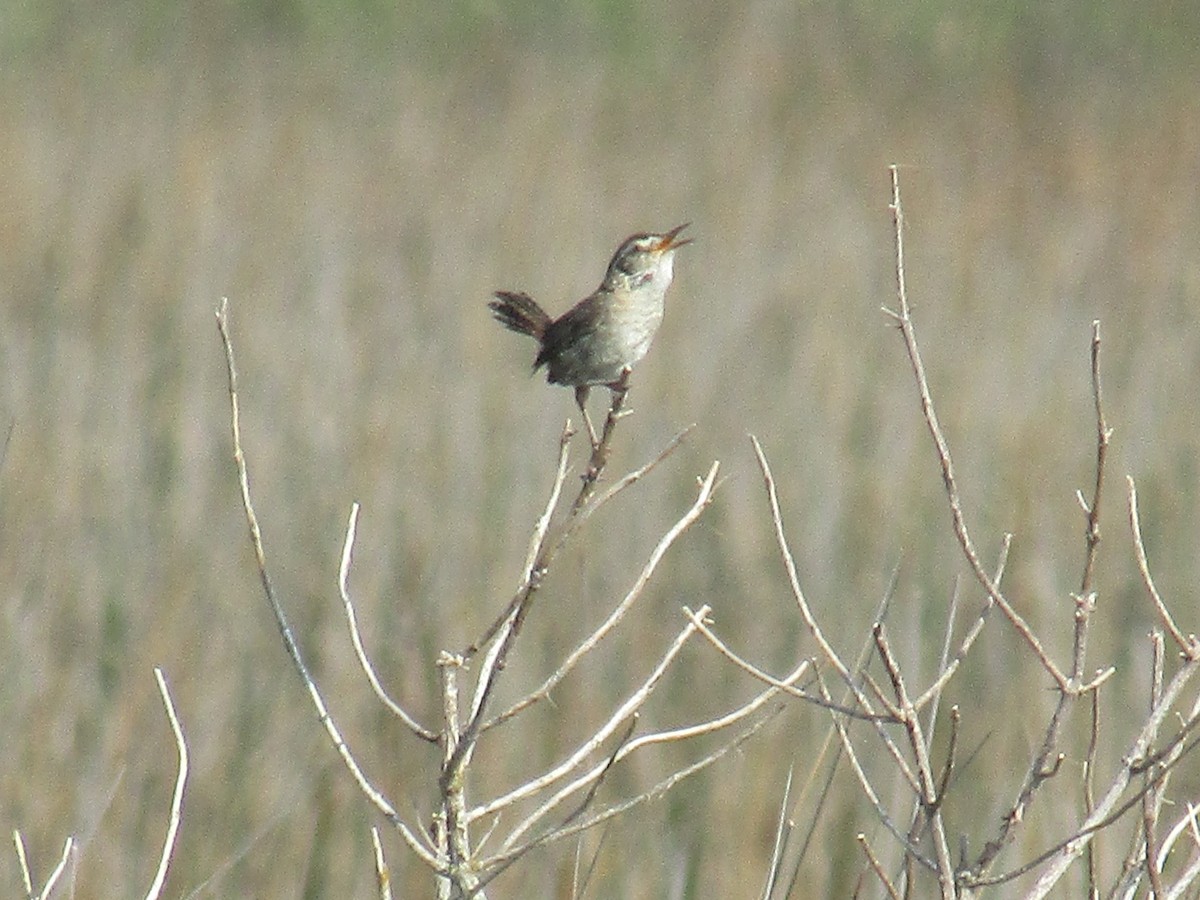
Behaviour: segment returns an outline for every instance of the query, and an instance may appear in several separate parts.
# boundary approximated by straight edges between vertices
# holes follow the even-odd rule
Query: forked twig
[[[76,843],[74,836],[68,836],[64,842],[63,850],[59,860],[40,892],[35,892],[34,884],[23,839],[19,830],[14,829],[13,838],[26,897],[32,900],[47,900],[65,870],[68,863],[72,856]]]
[[[747,719],[775,697],[779,691],[773,688],[761,692],[748,701],[720,716],[684,727],[642,735],[621,747],[615,761],[621,760],[644,747],[687,740],[727,729]],[[516,827],[503,844],[504,849],[510,847],[522,836],[529,831],[556,806],[591,783],[602,770],[597,766],[579,775],[541,803],[538,808]],[[796,670],[788,680],[799,678],[801,670]]]
[[[642,594],[662,559],[673,544],[699,517],[711,502],[719,468],[715,462],[701,483],[698,495],[690,508],[661,538],[632,586],[622,600],[604,621],[565,658],[558,668],[542,685],[498,715],[481,726],[481,732],[500,724],[542,699],[549,697],[551,692],[575,667],[587,655],[612,631]]]
[[[486,723],[483,718],[496,684],[496,675],[503,669],[509,652],[520,632],[542,578],[556,555],[578,528],[599,506],[636,481],[670,454],[679,445],[691,428],[681,431],[654,460],[628,476],[594,502],[588,502],[599,474],[598,469],[590,481],[586,479],[570,515],[554,540],[547,539],[550,518],[556,505],[565,472],[567,445],[570,436],[569,423],[560,442],[559,474],[549,502],[535,532],[522,582],[509,606],[484,637],[463,654],[466,659],[494,636],[499,636],[489,652],[479,678],[473,700],[471,717],[463,731],[462,753],[468,752],[477,734],[485,727],[496,723]],[[716,485],[715,476],[719,464],[714,462],[707,488],[701,483],[701,491],[707,504]],[[616,419],[610,411],[610,422],[606,422],[601,445],[607,447]],[[448,762],[448,767],[458,767],[462,762],[461,756]]]
[[[776,484],[764,451],[756,437],[750,435],[766,489],[777,547],[784,563],[790,589],[808,630],[855,700],[869,716],[883,745],[894,761],[898,772],[904,777],[914,792],[919,792],[918,781],[897,745],[882,725],[882,721],[875,713],[874,705],[860,685],[858,677],[852,676],[844,662],[826,638],[809,604],[800,584],[796,565],[785,533]],[[883,694],[864,669],[860,678],[870,687],[876,698],[892,718],[899,720],[902,714]],[[822,695],[826,701],[833,702],[824,689]]]
[[[621,750],[629,741],[637,725],[638,715],[634,714],[606,760],[599,773],[592,782],[585,795],[565,817],[559,825],[547,832],[546,837],[551,837],[565,830],[591,807],[597,793],[616,762],[620,757]],[[524,852],[508,855],[502,855],[495,864],[486,863],[481,867],[488,873],[480,880],[479,889],[483,888],[530,850],[538,842],[533,842]]]
[[[864,795],[870,803],[880,821],[912,858],[929,871],[934,873],[938,871],[936,863],[928,858],[909,838],[905,833],[891,818],[862,766],[841,718],[833,715],[832,720],[843,750],[859,783]],[[832,700],[827,687],[818,672],[818,686],[827,700]]]
[[[955,900],[955,874],[939,806],[938,784],[935,778],[920,717],[911,703],[900,666],[892,653],[883,623],[877,623],[873,630],[879,655],[895,691],[897,705],[903,716],[902,721],[919,779],[918,798],[933,834],[939,884],[944,900]]]
[[[1027,898],[1044,898],[1054,887],[1065,872],[1098,832],[1135,806],[1142,793],[1137,791],[1131,800],[1122,803],[1121,798],[1138,772],[1134,761],[1158,761],[1149,751],[1179,695],[1200,669],[1200,662],[1188,661],[1177,672],[1163,690],[1161,701],[1148,717],[1130,747],[1121,758],[1127,762],[1115,774],[1108,788],[1073,836],[1057,845],[1031,862],[1003,876],[972,880],[979,885],[996,884],[1017,877],[1048,861],[1049,865],[1041,873]],[[1174,765],[1183,757],[1181,752],[1174,759]],[[1177,751],[1184,749],[1176,744]]]
[[[643,803],[661,796],[681,781],[703,770],[746,742],[784,708],[781,706],[754,722],[728,742],[704,757],[668,775],[643,794],[613,804],[580,821],[558,830],[552,830],[524,844],[485,860],[481,865],[485,868],[517,858],[540,846],[567,838],[592,828]],[[629,746],[621,756],[625,756],[635,748]]]

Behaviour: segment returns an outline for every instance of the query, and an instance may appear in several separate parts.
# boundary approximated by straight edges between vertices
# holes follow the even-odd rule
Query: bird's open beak
[[[678,235],[691,223],[684,223],[663,235],[661,243],[657,246],[656,250],[662,252],[675,249],[681,246],[693,242],[690,238],[679,240]]]

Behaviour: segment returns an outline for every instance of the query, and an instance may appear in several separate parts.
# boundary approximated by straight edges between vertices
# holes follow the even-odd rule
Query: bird
[[[672,281],[675,250],[691,242],[691,238],[679,238],[687,223],[663,233],[637,233],[627,238],[614,253],[598,288],[558,318],[553,318],[525,292],[496,291],[488,305],[497,321],[509,330],[534,337],[540,344],[532,370],[546,366],[548,383],[572,387],[594,449],[599,443],[585,405],[592,386],[605,385],[615,392],[625,390],[631,368],[645,356],[663,319],[665,294]]]

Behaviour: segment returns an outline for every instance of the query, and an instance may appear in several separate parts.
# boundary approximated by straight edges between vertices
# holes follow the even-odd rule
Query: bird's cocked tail
[[[496,320],[512,331],[532,336],[540,342],[552,321],[551,317],[527,294],[515,292],[495,291],[495,299],[488,304]]]

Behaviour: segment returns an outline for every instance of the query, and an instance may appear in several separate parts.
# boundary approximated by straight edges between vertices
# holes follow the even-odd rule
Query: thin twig
[[[172,729],[178,752],[178,772],[170,812],[168,829],[165,837],[158,868],[153,882],[146,896],[148,900],[153,900],[160,896],[165,880],[171,856],[174,850],[181,819],[181,809],[188,771],[188,754],[185,738],[161,668],[155,667],[154,672],[159,691]]]
[[[572,508],[573,513],[580,511],[590,499],[607,464],[611,450],[611,441],[617,421],[625,415],[624,406],[630,389],[629,380],[630,371],[627,367],[623,372],[619,380],[610,386],[611,392],[611,405],[599,441],[593,448],[591,457],[584,475],[582,488]]]
[[[76,841],[74,836],[68,836],[65,841],[60,859],[51,873],[41,891],[34,895],[32,886],[28,887],[30,897],[36,897],[36,900],[47,900],[65,871],[68,863],[74,853]],[[19,858],[21,862],[23,879],[26,885],[31,885],[31,878],[24,852],[23,842],[19,839],[19,833],[14,832],[17,842]]]
[[[890,817],[861,764],[841,718],[833,715],[832,720],[844,752],[864,794],[875,810],[876,815],[884,826],[910,855],[921,865],[931,872],[938,872],[937,865],[920,851]],[[824,681],[818,673],[818,684],[823,694],[827,699],[831,699]]]
[[[1154,766],[1150,766],[1144,773],[1145,792],[1142,798],[1142,822],[1145,847],[1145,867],[1154,897],[1165,898],[1161,868],[1158,862],[1159,845],[1157,831],[1158,818],[1164,784]],[[1165,647],[1162,633],[1156,630],[1151,634],[1152,664],[1150,691],[1150,711],[1154,709],[1161,699]]]
[[[1200,849],[1200,825],[1197,821],[1197,809],[1192,803],[1185,801],[1187,813],[1181,816],[1165,837],[1160,848],[1158,864],[1161,869],[1166,863],[1167,856],[1179,838],[1185,831],[1189,833],[1196,845],[1193,849]]]
[[[518,587],[508,605],[484,632],[482,636],[460,654],[466,660],[470,659],[496,635],[505,624],[509,623],[517,609],[523,604],[531,603],[531,596],[538,588],[550,562],[546,546],[546,539],[553,513],[558,504],[566,478],[570,439],[574,433],[568,419],[560,435],[556,473],[548,500],[534,527]]]
[[[980,613],[962,641],[952,660],[941,668],[940,673],[933,683],[914,702],[914,708],[919,711],[939,696],[947,683],[958,669],[980,634],[994,605],[992,598],[988,596]],[[1002,580],[1012,540],[1012,534],[1005,533],[993,580],[998,587]]]
[[[366,651],[358,624],[357,617],[348,587],[348,580],[360,506],[356,501],[351,507],[339,568],[338,585],[356,657],[374,693],[384,706],[420,738],[436,743],[439,737],[437,733],[421,725],[396,702],[390,696],[383,687]]]
[[[548,841],[567,829],[592,805],[596,794],[614,765],[620,757],[620,752],[630,739],[637,723],[638,716],[634,714],[625,731],[609,755],[602,769],[583,798],[558,826],[550,830],[543,836]],[[530,850],[538,842],[532,842],[524,852],[518,852],[502,857],[493,867],[487,862],[480,867],[487,871],[487,875],[479,881],[478,890],[482,889]]]
[[[392,900],[391,881],[390,871],[386,862],[378,828],[372,825],[371,832],[373,851],[373,857],[380,900]]]
[[[1085,501],[1081,492],[1076,494],[1086,517],[1086,546],[1085,561],[1079,594],[1088,595],[1092,589],[1098,547],[1101,541],[1100,520],[1100,509],[1106,470],[1105,463],[1112,430],[1107,424],[1103,406],[1100,359],[1101,340],[1099,320],[1094,320],[1091,347],[1091,372],[1097,431],[1095,477],[1091,503]],[[1081,677],[1082,672],[1077,672],[1076,677]]]
[[[1100,714],[1099,699],[1099,692],[1093,692],[1090,696],[1091,708],[1089,741],[1083,765],[1083,796],[1085,816],[1091,816],[1095,807],[1095,780],[1096,758],[1099,740],[1099,718]],[[1097,840],[1089,844],[1086,857],[1087,873],[1088,897],[1098,897],[1098,857]]]
[[[867,858],[870,866],[886,890],[891,900],[901,900],[900,895],[878,859],[872,851],[865,835],[861,832],[855,837]]]
[[[1032,899],[1046,896],[1091,840],[1096,832],[1105,827],[1134,805],[1134,801],[1121,805],[1121,798],[1135,775],[1134,761],[1147,759],[1149,748],[1156,739],[1163,722],[1183,689],[1200,669],[1200,662],[1188,661],[1179,669],[1163,691],[1161,702],[1145,721],[1129,749],[1122,758],[1128,762],[1118,770],[1104,795],[1097,803],[1091,815],[1087,816],[1075,835],[1052,848],[1032,862],[999,878],[989,878],[972,882],[982,885],[994,884],[1017,877],[1049,860],[1050,864],[1040,875],[1027,897]],[[1135,800],[1141,796],[1139,791],[1135,796]]]
[[[892,653],[883,624],[878,622],[873,630],[879,655],[895,691],[897,705],[903,716],[903,722],[920,782],[919,798],[933,835],[939,884],[944,900],[954,900],[956,895],[955,874],[939,806],[938,787],[935,779],[919,714],[913,708],[899,664]]]
[[[743,671],[765,684],[778,688],[783,692],[819,707],[854,719],[896,724],[901,720],[897,717],[886,713],[866,713],[841,703],[827,701],[822,697],[809,693],[806,689],[786,685],[783,680],[764,671],[735,652],[716,635],[707,622],[697,619],[694,613],[689,613],[701,633],[719,653]],[[799,664],[803,667],[813,665],[813,660],[806,660]]]
[[[1136,560],[1143,583],[1154,605],[1160,621],[1187,659],[1194,660],[1200,659],[1200,642],[1193,633],[1185,637],[1175,622],[1173,617],[1163,601],[1156,587],[1150,572],[1140,527],[1136,490],[1133,478],[1127,477],[1129,517]]]
[[[904,221],[900,198],[898,165],[890,168],[892,191],[891,209],[894,223],[897,292],[899,305],[898,312],[884,307],[884,312],[896,322],[900,329],[914,374],[924,418],[935,445],[941,469],[956,538],[974,575],[1014,628],[1030,647],[1041,664],[1063,693],[1078,693],[1082,688],[1072,682],[1051,659],[1026,621],[1011,605],[983,567],[966,525],[949,447],[938,420],[917,343],[907,297],[904,263],[903,226]]]
[[[353,755],[328,710],[327,704],[311,675],[272,583],[267,566],[261,532],[250,496],[248,469],[241,440],[239,400],[233,345],[229,330],[228,299],[222,299],[216,314],[218,327],[225,350],[230,404],[233,453],[241,499],[263,590],[273,614],[286,650],[308,693],[312,704],[336,751],[365,797],[400,833],[405,842],[422,861],[439,871],[442,865],[430,848],[426,847],[383,795],[369,780]]]
[[[1094,840],[1095,836],[1119,820],[1126,814],[1140,805],[1148,787],[1144,785],[1130,797],[1114,807],[1111,812],[1101,818],[1089,817],[1088,822],[1069,837],[1059,841],[1045,851],[1018,867],[1001,875],[976,878],[969,873],[962,873],[962,883],[974,887],[997,886],[1017,879],[1033,871],[1048,861],[1054,859],[1052,870],[1042,873],[1034,889],[1022,896],[1028,899],[1045,897],[1066,869],[1060,863],[1064,853],[1070,853],[1072,860],[1079,854],[1078,845]],[[1171,770],[1200,745],[1200,739],[1183,747],[1180,754],[1164,767],[1164,771]],[[1142,860],[1142,853],[1137,853],[1137,859]],[[1127,787],[1130,781],[1126,780],[1123,785]],[[1127,767],[1122,774],[1129,772]],[[1143,846],[1139,837],[1138,844]]]
[[[781,870],[783,852],[794,824],[788,814],[793,771],[789,768],[785,782],[780,807],[774,842],[766,880],[761,896],[762,900],[769,900]]]
[[[1095,491],[1090,505],[1080,499],[1088,518],[1088,543],[1081,591],[1076,600],[1075,628],[1071,672],[1069,677],[1053,662],[1023,618],[1015,611],[999,591],[998,584],[984,571],[966,526],[949,448],[938,421],[918,347],[907,297],[904,264],[904,220],[900,197],[898,166],[890,167],[892,192],[891,208],[894,224],[898,312],[884,308],[900,327],[917,385],[922,411],[937,452],[956,536],[969,565],[989,596],[1024,639],[1061,691],[1041,746],[1030,767],[1016,803],[1002,821],[1000,835],[985,846],[971,873],[976,876],[985,871],[1002,847],[1006,845],[1038,787],[1056,772],[1063,755],[1055,751],[1069,698],[1097,688],[1114,670],[1103,671],[1088,685],[1082,683],[1089,621],[1095,605],[1095,595],[1091,587],[1099,538],[1099,516],[1106,452],[1111,432],[1104,419],[1099,362],[1100,336],[1098,323],[1093,324],[1092,371],[1097,420],[1097,462]]]
[[[832,760],[826,772],[811,813],[807,815],[808,826],[792,863],[792,872],[784,897],[792,897],[798,889],[804,862],[813,843],[825,807],[832,793],[835,778],[844,753],[835,726],[831,722],[809,770],[809,774],[794,808],[798,810],[815,779],[827,755],[832,751]],[[871,621],[881,622],[886,620],[899,583],[901,566],[897,563],[892,569],[886,586]],[[853,668],[856,678],[861,678],[875,653],[874,641],[868,636],[861,646],[855,660]],[[843,697],[847,702],[850,698],[849,689],[843,688]],[[842,708],[843,714],[849,714]]]
[[[26,898],[34,898],[34,888],[23,838],[18,828],[14,829],[12,834]]]
[[[694,423],[687,426],[675,434],[655,457],[639,468],[630,472],[604,490],[589,503],[575,514],[575,518],[585,519],[596,510],[641,479],[673,453],[695,428]]]
[[[940,808],[947,792],[954,770],[960,719],[957,705],[952,708],[950,743],[948,753],[938,780],[936,806]],[[960,581],[956,574],[952,587],[942,648],[938,666],[938,672],[945,672],[949,667],[949,658],[960,599]],[[925,807],[919,798],[915,798],[910,819],[909,834],[914,843],[918,842],[928,821],[925,815]],[[932,737],[936,732],[942,694],[940,690],[931,695],[925,731],[930,737],[928,751],[932,749]],[[994,605],[989,599],[985,603],[981,620]],[[906,861],[906,875],[910,880],[913,874],[911,862]],[[922,710],[913,703],[914,712],[919,715]],[[905,882],[906,891],[912,888],[911,882]]]
[[[776,484],[764,451],[755,435],[749,435],[766,488],[777,547],[782,558],[791,591],[807,628],[825,658],[833,667],[865,711],[873,713],[873,706],[834,648],[828,641],[814,615],[800,584],[796,565],[785,534]]]
[[[764,451],[756,436],[750,437],[765,484],[777,546],[783,561],[790,588],[807,628],[825,657],[834,668],[857,702],[869,714],[874,714],[874,706],[858,683],[860,679],[851,675],[845,664],[824,635],[801,587],[796,566],[784,529],[776,484]],[[897,768],[915,792],[919,791],[917,780],[895,743],[877,719],[874,723],[878,735],[896,764]],[[876,696],[892,716],[900,717],[899,713],[865,671],[861,671],[861,679],[871,687]]]

